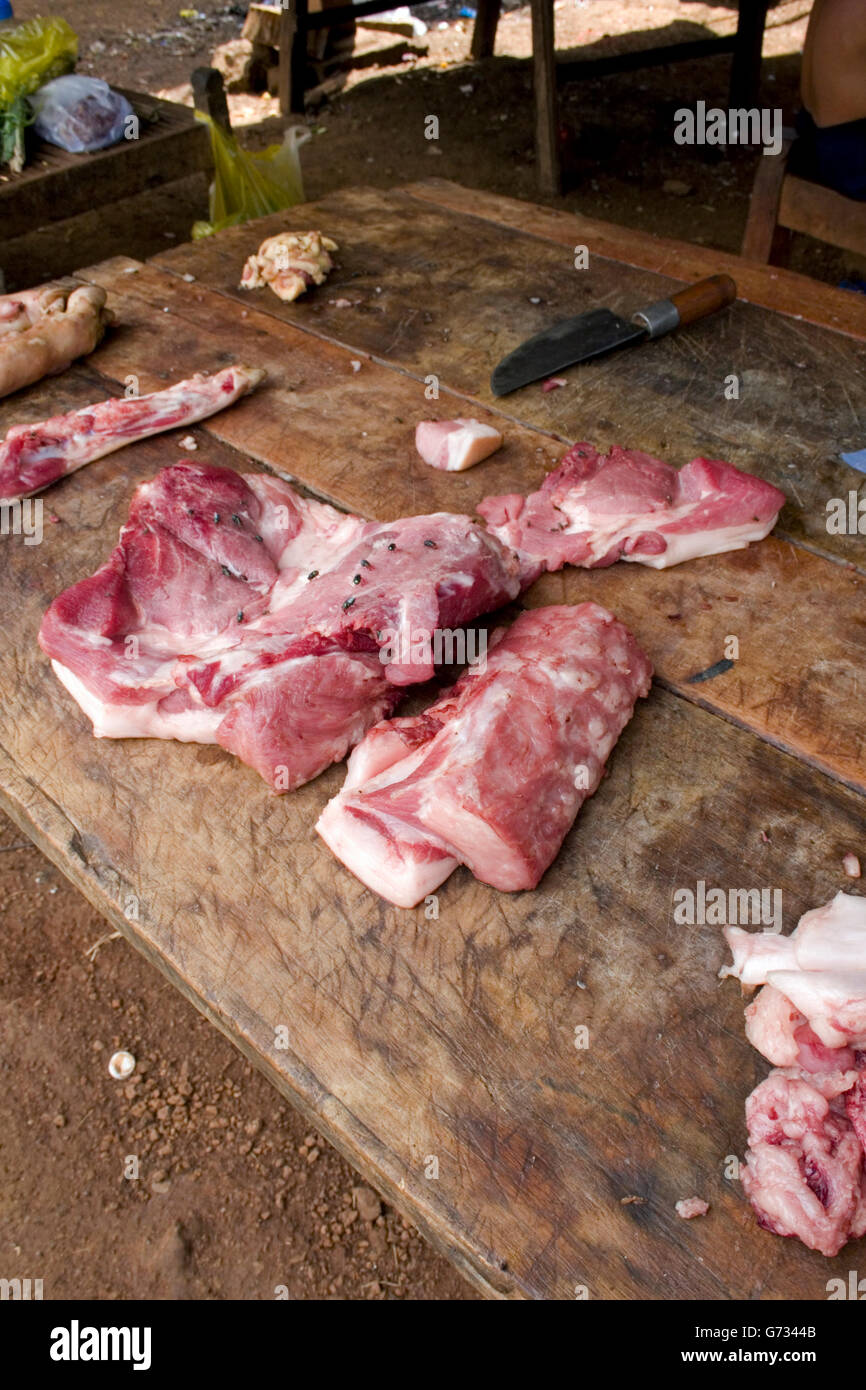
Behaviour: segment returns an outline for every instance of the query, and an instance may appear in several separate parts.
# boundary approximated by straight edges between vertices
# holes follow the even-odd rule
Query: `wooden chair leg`
[[[730,76],[730,104],[732,108],[751,107],[757,105],[759,97],[763,39],[769,0],[740,0],[736,40]]]
[[[555,45],[553,0],[531,0],[535,108],[536,122],[536,153],[539,187],[542,193],[552,196],[561,193],[561,170],[558,140],[558,102]]]
[[[792,140],[784,140],[779,155],[761,155],[750,200],[748,216],[740,254],[748,260],[764,263],[770,262],[775,247],[778,252],[782,251],[782,239],[777,236],[777,219]]]
[[[477,0],[477,10],[471,45],[471,57],[475,61],[493,56],[497,28],[500,14],[501,0]]]
[[[281,114],[302,113],[304,109],[304,98],[307,64],[307,0],[288,0],[280,15],[279,67],[278,74],[278,95]]]

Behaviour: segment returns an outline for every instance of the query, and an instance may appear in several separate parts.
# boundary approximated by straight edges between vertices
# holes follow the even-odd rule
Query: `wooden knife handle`
[[[703,279],[670,297],[679,315],[680,324],[687,325],[731,304],[737,298],[737,288],[733,279],[727,274],[718,274]]]

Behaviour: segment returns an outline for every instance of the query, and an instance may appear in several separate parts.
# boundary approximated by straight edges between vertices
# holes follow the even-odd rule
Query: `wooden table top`
[[[270,468],[343,507],[380,519],[437,509],[471,511],[485,493],[533,488],[570,439],[643,447],[678,465],[698,454],[726,458],[781,486],[789,499],[773,537],[748,549],[657,572],[631,565],[545,576],[526,595],[528,605],[593,598],[615,610],[651,656],[658,678],[612,755],[607,773],[536,892],[501,895],[459,869],[439,892],[439,919],[385,905],[336,863],[312,830],[319,811],[343,780],[340,766],[289,796],[273,797],[255,773],[219,748],[154,741],[96,741],[35,643],[41,614],[59,590],[95,569],[113,547],[134,486],[180,455],[174,436],[145,441],[91,465],[46,493],[43,544],[3,536],[7,635],[0,651],[0,800],[11,816],[81,889],[474,1284],[492,1296],[566,1298],[826,1298],[826,1280],[849,1270],[851,1250],[832,1261],[760,1230],[729,1165],[745,1149],[744,1099],[767,1067],[745,1040],[739,989],[715,976],[726,955],[719,928],[673,921],[678,887],[781,888],[785,926],[844,887],[844,852],[865,854],[866,734],[862,712],[866,578],[862,536],[827,532],[827,503],[863,485],[837,455],[866,443],[866,301],[792,274],[435,181],[389,193],[356,188],[161,255],[148,265],[119,258],[81,273],[108,289],[118,326],[87,362],[0,404],[0,430],[96,400],[135,374],[143,391],[238,360],[269,369],[262,390],[195,430],[200,457],[241,469]],[[489,392],[489,370],[505,352],[546,323],[599,302],[622,312],[714,269],[731,269],[747,302],[659,342],[566,372],[567,387],[545,394],[536,385],[496,402]],[[236,289],[244,258],[277,229],[318,227],[340,243],[339,265],[324,287],[291,305]],[[459,414],[498,419],[507,444],[466,475],[428,469],[412,448],[416,421]],[[740,643],[733,669],[698,684],[690,679],[719,660],[731,635]],[[684,1223],[673,1206],[696,1193],[712,1204],[708,1217]],[[589,269],[574,269],[574,246],[589,246]],[[439,402],[424,399],[430,376],[439,379]],[[724,396],[730,375],[739,378],[739,399]]]

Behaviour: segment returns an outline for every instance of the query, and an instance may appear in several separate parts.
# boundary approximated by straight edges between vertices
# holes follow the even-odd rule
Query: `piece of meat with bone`
[[[128,444],[176,427],[186,427],[223,409],[254,389],[266,376],[261,369],[238,366],[224,369],[213,375],[198,374],[175,385],[144,396],[109,399],[36,424],[12,426],[0,446],[0,499],[19,498],[43,489],[61,477]]]
[[[136,490],[118,545],[103,567],[56,598],[43,619],[39,640],[60,679],[91,720],[98,737],[161,737],[222,744],[258,770],[275,790],[290,790],[342,757],[370,725],[393,712],[404,684],[433,674],[437,632],[449,631],[514,597],[519,589],[518,560],[471,519],[448,514],[384,523],[368,522],[297,494],[290,486],[266,475],[244,477],[208,464],[183,460]]]
[[[72,361],[93,351],[101,339],[112,315],[105,309],[106,293],[101,287],[68,281],[15,296],[7,296],[0,300],[0,397],[6,396],[46,376],[63,371]]]
[[[606,610],[591,602],[575,606],[555,606],[522,613],[509,630],[496,633],[485,662],[469,668],[451,690],[420,716],[393,720],[372,729],[350,758],[345,787],[325,808],[316,827],[336,856],[373,891],[402,907],[414,906],[442,883],[460,862],[479,879],[505,892],[534,888],[557,853],[583,802],[598,788],[609,753],[632,714],[637,698],[648,693],[652,668],[629,631]]]
[[[662,569],[692,558],[743,548],[769,534],[786,499],[779,489],[724,462],[697,458],[678,471],[644,453],[615,447],[605,456],[588,443],[574,444],[536,492],[526,496],[515,494],[484,498],[477,509],[495,535],[519,552],[528,576],[568,564],[590,568],[610,565],[621,558]]]
[[[743,1185],[762,1226],[778,1235],[799,1237],[808,1247],[834,1257],[849,1239],[861,1234],[864,1154],[852,1124],[836,1101],[830,1100],[809,1080],[775,1071],[751,1093],[746,1103],[749,1146],[741,1173]]]
[[[323,283],[334,264],[329,253],[338,249],[336,242],[316,231],[301,233],[284,232],[266,239],[255,253],[248,258],[242,272],[240,288],[249,290],[268,286],[282,300],[288,302],[295,300],[308,289]]]
[[[490,456],[503,445],[503,435],[492,426],[481,423],[475,418],[467,419],[459,418],[451,421],[428,421],[419,423],[416,428],[415,441],[417,451],[424,462],[435,468],[446,471],[464,471]]]

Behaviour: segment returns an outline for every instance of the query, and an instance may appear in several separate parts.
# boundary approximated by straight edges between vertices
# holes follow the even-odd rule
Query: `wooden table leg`
[[[539,188],[547,196],[561,193],[561,172],[558,142],[558,104],[553,0],[531,0],[535,110],[536,114],[536,153]]]
[[[471,45],[471,56],[474,61],[494,56],[495,40],[502,0],[477,0],[477,10]]]
[[[281,114],[303,113],[307,62],[306,39],[307,0],[285,0],[280,18],[278,93]]]
[[[736,42],[732,63],[730,81],[730,104],[732,108],[751,107],[757,104],[759,95],[763,39],[769,0],[740,0]]]

